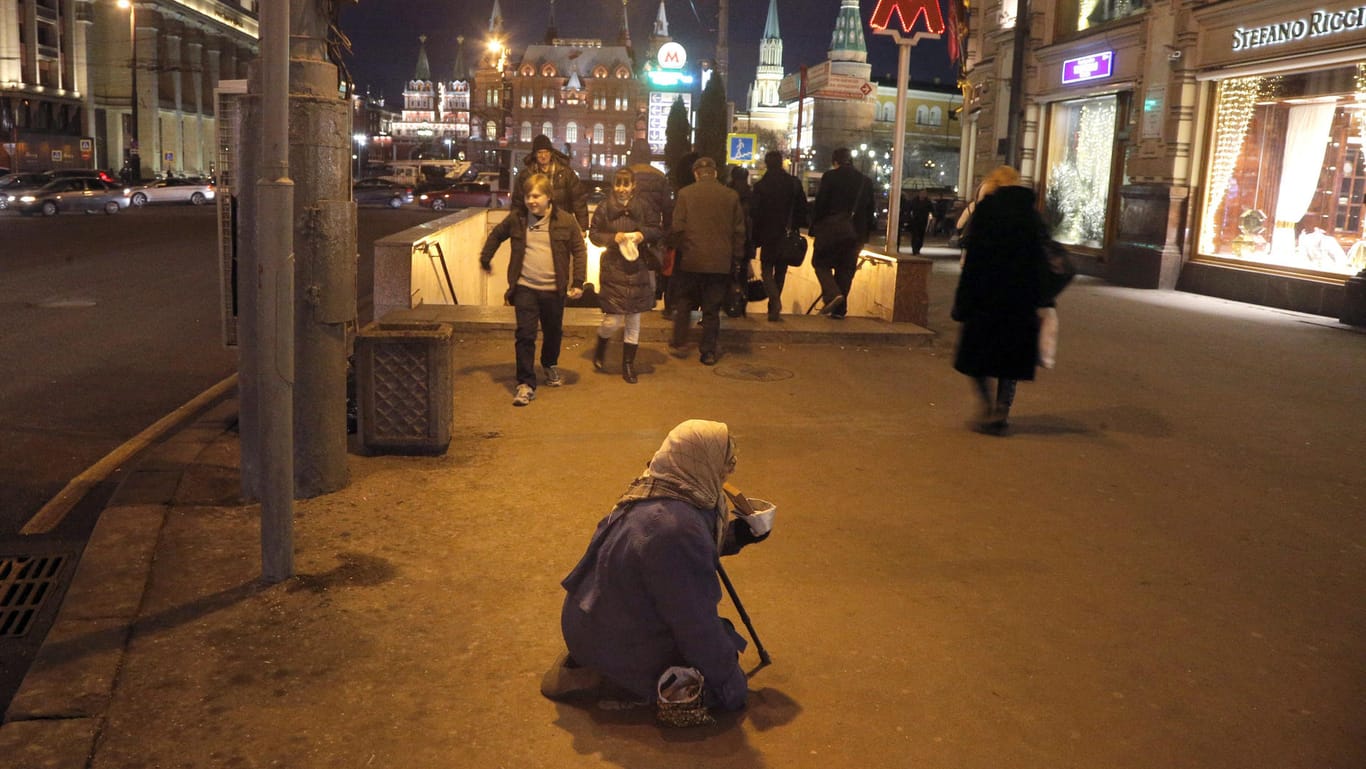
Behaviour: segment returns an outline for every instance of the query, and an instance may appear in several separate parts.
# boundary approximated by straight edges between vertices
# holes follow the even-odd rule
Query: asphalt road
[[[127,211],[115,216],[22,217],[12,212],[0,213],[0,242],[4,243],[0,269],[0,355],[6,374],[0,378],[0,539],[15,532],[71,479],[172,410],[236,370],[236,353],[222,346],[215,209],[176,206]],[[398,210],[361,208],[359,236],[362,270],[368,270],[370,245],[375,239],[436,216],[428,210],[410,207]],[[72,521],[78,529],[91,523]]]
[[[80,500],[48,535],[18,535],[25,523],[74,478],[169,413],[236,371],[237,352],[222,345],[215,207],[161,206],[127,211],[114,216],[64,215],[47,218],[0,211],[0,446],[0,566],[6,556],[42,555],[65,559],[68,580],[99,513],[124,470],[122,466]],[[11,699],[52,619],[45,611],[21,637],[0,637],[0,713]],[[411,206],[399,210],[361,208],[357,235],[363,275],[369,275],[373,240],[438,216],[429,210]],[[59,606],[66,579],[59,579],[46,606]],[[370,279],[359,280],[360,291],[369,292]]]

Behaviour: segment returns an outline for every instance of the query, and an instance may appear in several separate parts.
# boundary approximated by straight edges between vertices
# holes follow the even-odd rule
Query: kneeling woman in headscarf
[[[747,642],[716,611],[722,594],[717,575],[718,559],[768,535],[756,536],[744,521],[728,520],[723,485],[736,464],[735,446],[724,423],[690,419],[672,430],[643,473],[631,483],[610,514],[600,522],[584,556],[562,583],[568,592],[560,621],[569,656],[560,664],[561,672],[582,670],[585,675],[549,675],[541,691],[553,700],[590,692],[596,673],[643,702],[655,702],[657,682],[673,666],[694,667],[704,678],[703,703],[710,708],[737,710],[745,705],[748,685],[738,659]]]

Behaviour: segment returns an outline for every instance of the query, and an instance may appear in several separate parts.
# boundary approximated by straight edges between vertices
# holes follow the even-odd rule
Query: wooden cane
[[[771,659],[759,638],[751,621],[733,585],[723,567],[718,561],[717,571],[726,589],[754,643],[762,664],[766,665],[771,664]]]

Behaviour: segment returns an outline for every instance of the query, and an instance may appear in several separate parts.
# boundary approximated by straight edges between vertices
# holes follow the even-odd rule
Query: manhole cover
[[[0,638],[24,636],[31,628],[45,601],[54,591],[58,579],[61,575],[67,557],[60,555],[39,556],[0,556]]]
[[[89,308],[96,306],[97,303],[93,300],[87,299],[53,299],[35,303],[36,307],[54,309]]]
[[[722,365],[715,368],[715,373],[720,376],[733,379],[768,382],[785,380],[793,377],[794,373],[789,370],[770,366],[743,363],[732,365]]]

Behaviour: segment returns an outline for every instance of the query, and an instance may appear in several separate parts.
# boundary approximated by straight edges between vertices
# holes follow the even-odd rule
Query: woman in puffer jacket
[[[604,370],[606,347],[619,327],[624,327],[622,378],[631,385],[637,382],[634,361],[638,346],[641,314],[653,308],[655,301],[654,270],[659,268],[652,251],[663,235],[660,214],[645,197],[635,195],[634,174],[624,167],[616,172],[613,179],[613,194],[597,207],[592,218],[588,237],[594,244],[604,248],[599,267],[599,302],[604,314],[599,330],[593,362],[595,370]]]

